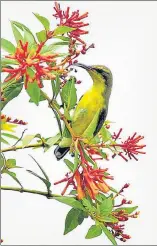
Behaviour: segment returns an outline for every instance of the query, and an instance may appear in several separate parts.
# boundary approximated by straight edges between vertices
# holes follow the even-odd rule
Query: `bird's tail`
[[[54,153],[57,159],[58,160],[62,159],[67,153],[69,151],[70,147],[63,147],[57,146],[54,151]]]

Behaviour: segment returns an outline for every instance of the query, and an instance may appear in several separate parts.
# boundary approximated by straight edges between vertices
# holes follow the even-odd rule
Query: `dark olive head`
[[[74,65],[82,68],[86,70],[91,76],[92,78],[94,74],[95,74],[102,78],[104,81],[107,87],[112,87],[112,74],[110,70],[111,69],[109,69],[105,66],[99,65],[95,65],[89,66],[81,63],[78,63],[74,64]]]

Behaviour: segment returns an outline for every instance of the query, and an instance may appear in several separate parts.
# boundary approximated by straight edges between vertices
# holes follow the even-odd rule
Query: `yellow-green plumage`
[[[75,110],[72,121],[72,128],[75,134],[78,135],[82,135],[90,124],[94,117],[95,117],[96,113],[101,112],[101,111],[105,106],[105,100],[104,93],[106,88],[104,82],[99,75],[91,74],[94,76],[93,79],[93,84],[92,88],[85,93],[79,102]]]
[[[88,138],[89,140],[98,133],[102,126],[106,118],[107,113],[108,109],[109,98],[111,93],[112,85],[112,75],[110,71],[107,67],[103,66],[88,66],[81,64],[76,64],[79,66],[87,70],[93,81],[93,84],[91,88],[83,95],[75,109],[74,113],[72,117],[72,121],[71,124],[73,132],[77,137],[81,137],[86,138],[86,135],[88,128],[93,120],[94,120],[95,128],[91,134]],[[55,154],[57,158],[57,160],[59,160],[67,153],[69,149],[68,147],[71,143],[71,139],[65,139],[63,138],[59,144],[59,145],[55,150]]]

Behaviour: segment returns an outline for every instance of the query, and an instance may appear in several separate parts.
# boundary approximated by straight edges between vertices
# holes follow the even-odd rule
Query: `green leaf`
[[[22,140],[22,146],[23,148],[28,145],[29,145],[30,142],[34,139],[36,135],[26,135]]]
[[[106,196],[100,193],[96,195],[96,200],[100,203],[102,203],[105,199],[106,201]],[[103,196],[102,197],[102,195],[103,195]]]
[[[73,172],[74,166],[74,165],[70,160],[66,159],[64,159],[64,161],[67,166],[70,170],[72,172]]]
[[[106,142],[111,139],[111,133],[104,127],[102,127],[100,131],[100,132],[102,136],[103,142]]]
[[[48,176],[44,170],[38,162],[37,162],[33,156],[29,155],[36,163],[42,172],[47,181],[49,181],[49,177]]]
[[[18,65],[19,64],[15,59],[3,58],[1,60],[1,64],[4,68],[6,65]]]
[[[49,54],[47,53],[52,54],[50,53],[54,52],[61,47],[63,47],[63,43],[62,45],[60,44],[61,45],[57,44],[62,42],[56,42],[58,43],[53,43],[49,45],[44,45],[40,52],[40,54],[46,54],[44,53]],[[63,41],[64,45],[68,45],[69,42],[64,42]]]
[[[99,113],[99,110],[95,115],[93,119],[87,129],[84,131],[83,136],[87,138],[91,138],[92,137],[97,125]]]
[[[118,219],[111,215],[107,216],[104,216],[103,218],[105,222],[116,223],[118,223]]]
[[[68,212],[68,213],[66,217],[65,223],[65,227],[64,234],[65,235],[76,228],[79,224],[79,216],[80,210],[73,208]]]
[[[15,26],[11,20],[11,25],[14,36],[17,43],[18,45],[19,41],[19,40],[23,41],[23,37],[19,31]]]
[[[91,156],[89,156],[84,152],[85,159],[91,163],[92,165],[93,163],[94,168],[97,168],[97,164],[89,157]]]
[[[12,21],[13,24],[23,31],[24,30],[25,30],[31,34],[34,39],[35,42],[35,38],[33,34],[29,28],[23,24],[19,22],[15,21]]]
[[[113,245],[117,245],[117,243],[113,235],[107,228],[108,227],[102,226],[102,229],[105,234],[110,241],[111,241]]]
[[[79,162],[78,153],[79,153],[77,149],[75,152],[74,162],[74,166],[73,171],[74,173],[76,171],[79,164]]]
[[[49,20],[45,17],[42,16],[37,13],[33,13],[37,19],[41,22],[45,29],[48,30],[50,29],[50,24]]]
[[[107,154],[101,150],[98,150],[98,151],[101,155],[103,159],[107,159]]]
[[[76,90],[74,82],[74,78],[70,79],[69,79],[64,86],[61,93],[61,97],[63,102],[65,103],[68,110],[72,109],[76,104],[77,100]]]
[[[58,26],[54,31],[53,36],[55,36],[67,33],[72,31],[76,29],[74,28],[73,28],[66,26]]]
[[[2,49],[6,51],[10,54],[14,54],[16,49],[14,45],[9,41],[3,38],[1,38],[1,45]]]
[[[100,139],[98,135],[95,136],[95,137],[90,140],[90,144],[95,144],[100,143]]]
[[[17,136],[10,134],[6,133],[2,133],[0,134],[9,138],[18,140],[19,138]]]
[[[46,31],[44,30],[41,31],[36,33],[37,38],[39,42],[45,42],[47,38],[46,33]]]
[[[65,41],[70,41],[70,39],[71,38],[62,36],[58,36],[56,37],[52,37],[55,38]]]
[[[102,203],[100,206],[100,214],[103,215],[108,215],[110,212],[111,214],[111,212],[113,208],[113,206],[112,199],[109,197],[110,198],[106,198]]]
[[[1,109],[3,109],[7,103],[19,95],[22,90],[23,86],[23,84],[21,83],[16,83],[11,85],[5,88],[7,89],[4,89],[3,94],[4,98],[6,98],[6,100],[1,102]]]
[[[32,83],[28,83],[28,88],[26,90],[31,99],[37,106],[39,105],[40,97],[40,89],[35,81]]]
[[[83,222],[85,218],[88,218],[88,213],[84,211],[80,210],[79,209],[78,222],[80,226]]]
[[[44,148],[44,152],[45,152],[50,149],[53,145],[57,143],[61,137],[60,133],[55,136],[48,138],[45,144],[47,145],[49,145]]]
[[[10,171],[5,169],[3,173],[6,173],[7,174],[15,180],[21,187],[22,189],[23,187],[20,181],[17,179],[16,174],[16,173]]]
[[[44,101],[47,99],[41,94],[40,93],[40,98],[39,102]],[[31,98],[29,101],[31,104],[33,102]]]
[[[63,132],[63,137],[67,138],[71,138],[71,135],[67,127],[65,125]]]
[[[32,34],[26,30],[24,28],[24,42],[28,42],[29,47],[33,44],[35,43],[34,36],[32,36]]]
[[[7,169],[14,168],[16,165],[16,160],[14,159],[9,159],[6,161],[6,165]]]
[[[58,46],[62,47],[64,45],[69,45],[69,42],[64,42],[66,41],[62,42],[56,42],[52,44],[55,48],[55,49],[58,48],[54,46]]]
[[[82,210],[85,211],[85,210],[80,201],[76,200],[75,198],[69,197],[54,197],[52,198],[60,202],[68,205],[74,208],[77,208]]]
[[[58,114],[55,110],[52,109],[55,115],[58,125],[59,130],[62,137],[62,128],[60,118]]]
[[[139,206],[134,206],[136,207],[121,207],[114,210],[115,211],[119,211],[123,210],[128,214],[130,214],[134,212],[138,207]]]
[[[3,143],[9,145],[9,141],[8,143],[5,139],[1,137],[1,143]]]
[[[31,78],[33,78],[35,74],[35,71],[30,67],[28,67],[27,70],[27,72]]]
[[[55,90],[56,92],[54,80],[51,80],[51,84],[53,95],[53,99],[55,96]]]
[[[118,193],[118,191],[114,188],[110,186],[110,190],[115,193]]]
[[[67,120],[71,120],[70,114],[65,104],[64,105],[64,116],[65,116]]]
[[[92,200],[91,199],[91,203],[88,199],[84,198],[82,199],[82,203],[86,210],[90,212],[96,211],[96,208],[91,204]]]
[[[77,194],[77,190],[71,190],[69,194],[70,195],[76,196]]]
[[[92,225],[89,229],[85,238],[88,239],[94,238],[100,236],[102,234],[102,230],[100,226],[98,225]]]
[[[59,95],[60,89],[60,83],[61,85],[60,79],[58,74],[57,73],[56,78],[55,80],[51,80],[52,89],[53,93],[53,98],[55,98],[56,100],[58,93]]]
[[[5,163],[5,159],[3,155],[1,153],[0,158],[0,168],[2,171],[3,166],[4,168]]]
[[[43,178],[34,172],[30,170],[27,170],[29,173],[37,177],[41,180],[43,181],[47,188],[49,190],[51,186],[51,182],[50,184],[49,180]]]
[[[55,83],[55,89],[56,87],[55,95],[55,99],[59,93],[60,89],[60,83],[61,85],[60,79],[58,73],[56,76]]]

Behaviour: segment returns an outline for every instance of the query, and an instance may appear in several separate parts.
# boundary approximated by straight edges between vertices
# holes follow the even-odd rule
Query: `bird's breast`
[[[88,107],[91,111],[95,110],[94,111],[99,109],[103,107],[105,103],[105,99],[102,93],[101,94],[98,90],[92,89],[90,90],[84,94],[84,95],[80,101],[80,105],[82,105],[82,107]]]
[[[74,131],[77,135],[81,135],[88,127],[92,121],[96,114],[96,113],[100,112],[105,105],[105,100],[103,96],[103,94],[98,91],[91,89],[83,95],[76,108],[74,113],[72,127]]]

